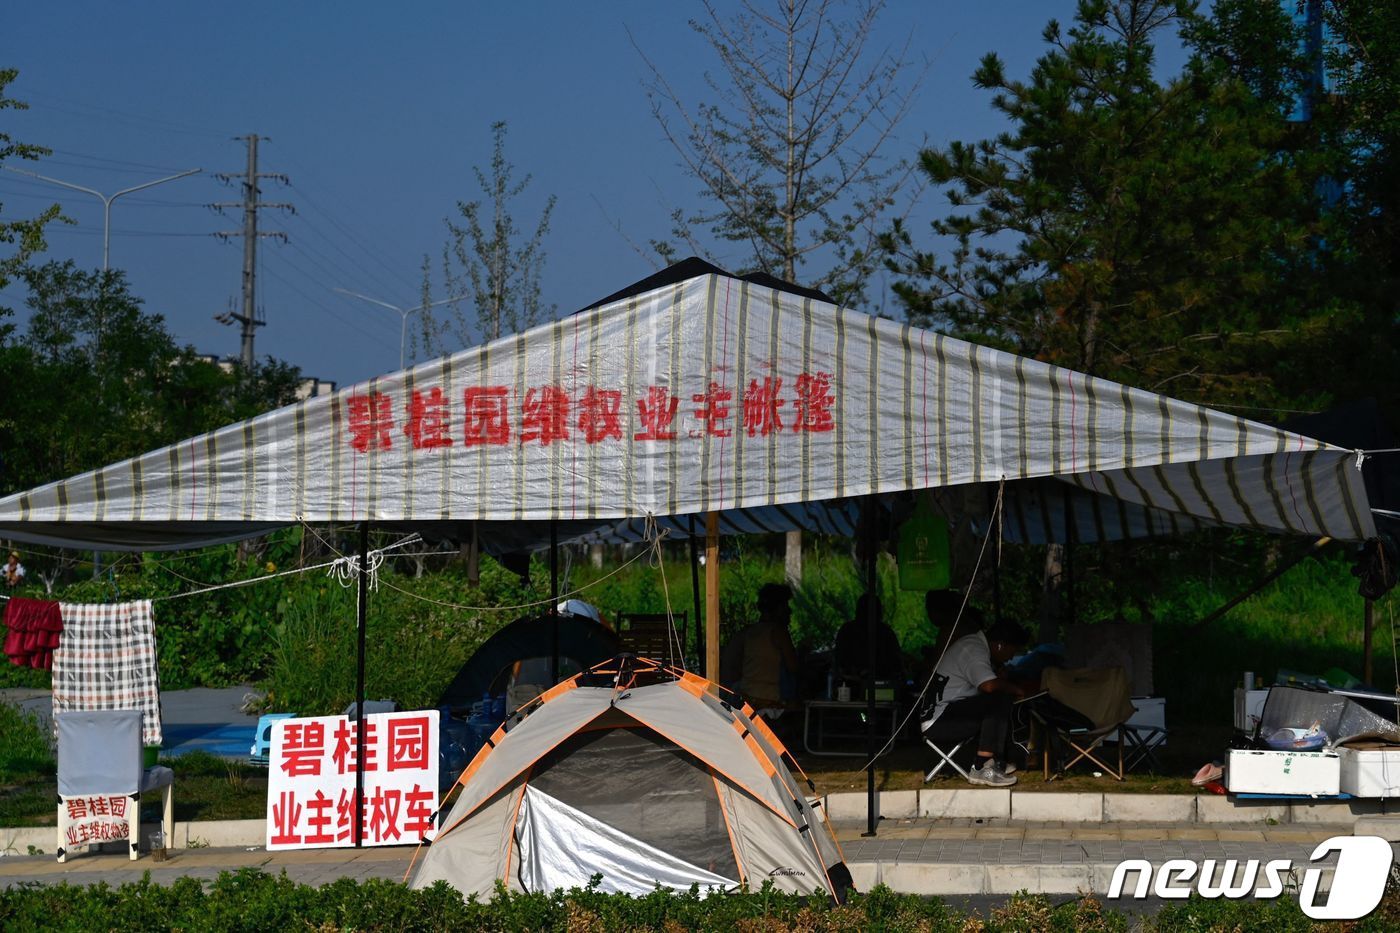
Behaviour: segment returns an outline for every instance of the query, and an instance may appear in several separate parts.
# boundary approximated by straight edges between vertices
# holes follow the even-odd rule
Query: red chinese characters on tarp
[[[647,389],[646,395],[636,400],[640,430],[634,434],[634,441],[667,441],[676,439],[676,434],[672,427],[680,402],[679,398],[671,394],[668,388],[659,386],[652,386]]]
[[[579,414],[577,426],[587,444],[594,444],[609,438],[622,439],[622,432],[620,421],[621,391],[600,389],[589,385],[579,402]]]
[[[272,756],[273,762],[295,762],[294,767],[275,767],[269,770],[267,821],[267,846],[272,849],[354,846],[357,820],[364,845],[417,843],[434,831],[434,817],[438,804],[438,711],[367,715],[364,725],[364,772],[356,773],[357,723],[348,716],[282,720],[274,725]],[[357,794],[357,781],[363,780],[363,795]],[[91,813],[91,802],[83,801],[84,812]],[[313,761],[312,749],[319,750]]]
[[[742,413],[745,430],[749,437],[769,435],[782,429],[782,423],[778,409],[786,403],[778,396],[782,386],[782,379],[766,376],[761,379],[752,379],[744,393]]]
[[[450,435],[450,412],[448,402],[440,387],[434,387],[428,391],[413,390],[407,408],[407,422],[403,430],[408,437],[413,449],[429,449],[451,446],[453,441]]]
[[[569,438],[568,428],[570,404],[569,396],[561,389],[552,385],[528,389],[523,404],[520,434],[521,443],[539,442],[543,446]]]
[[[733,399],[733,392],[711,380],[706,391],[693,394],[691,400],[699,405],[694,411],[694,416],[704,423],[704,433],[717,437],[729,437],[733,431],[725,426],[730,416],[729,402]],[[699,436],[697,431],[691,436]]]
[[[464,443],[467,447],[486,445],[504,445],[510,442],[510,416],[508,406],[508,389],[503,386],[470,387],[464,391],[465,416]]]
[[[350,395],[346,402],[350,446],[358,452],[364,453],[374,450],[387,450],[392,448],[391,434],[393,429],[393,399],[386,393],[374,392],[367,395]]]
[[[831,391],[831,377],[829,373],[820,372],[813,374],[802,373],[797,377],[795,385],[797,397],[794,404],[794,413],[793,431],[815,433],[831,431],[835,428],[832,409],[835,399]]]
[[[527,386],[522,392],[501,384],[465,388],[457,408],[439,386],[412,390],[404,406],[405,420],[401,428],[411,451],[452,448],[458,435],[464,448],[516,444],[545,446],[572,441],[592,445],[627,441],[674,442],[680,438],[731,437],[742,427],[742,437],[764,438],[785,433],[820,433],[835,430],[837,391],[830,372],[800,372],[790,381],[776,374],[754,378],[736,388],[717,380],[708,381],[702,391],[677,394],[666,385],[648,385],[628,398],[621,389],[589,385],[573,394],[556,385]],[[392,449],[394,399],[384,391],[350,396],[346,400],[346,437],[351,448],[361,453]],[[684,411],[686,430],[682,431],[680,403],[687,397],[694,406]]]

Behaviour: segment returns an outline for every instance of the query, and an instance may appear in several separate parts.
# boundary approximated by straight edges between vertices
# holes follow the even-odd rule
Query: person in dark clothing
[[[976,762],[968,777],[972,783],[994,786],[1008,786],[1015,783],[1014,768],[1005,763],[1010,731],[1011,709],[1014,700],[1025,693],[1022,686],[997,672],[1027,641],[1025,630],[1010,622],[999,622],[984,632],[980,626],[980,613],[968,606],[955,627],[935,672],[935,682],[941,686],[939,696],[929,715],[921,724],[926,733],[935,726],[942,736],[977,737]],[[926,605],[932,620],[942,629],[954,624],[950,618],[932,619],[937,609],[931,593]]]
[[[876,618],[874,672],[876,680],[899,682],[903,679],[903,666],[900,644],[894,632],[883,620],[883,610],[879,598],[866,593],[858,599],[854,617],[843,625],[837,633],[833,656],[838,672],[848,678],[864,677],[868,667],[868,638],[867,623],[870,600],[873,599]]]

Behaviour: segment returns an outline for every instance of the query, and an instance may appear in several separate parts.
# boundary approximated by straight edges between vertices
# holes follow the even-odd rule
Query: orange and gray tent
[[[818,528],[833,514],[819,505],[870,495],[1052,477],[1162,516],[1283,533],[1361,541],[1376,534],[1356,453],[1299,434],[847,309],[781,283],[736,277],[695,260],[559,321],[302,402],[165,448],[0,500],[0,537],[58,545],[136,550],[189,547],[258,534],[286,524],[365,521],[411,527],[480,522],[483,542],[495,532],[534,537],[515,549],[543,546],[554,521],[564,542],[627,522],[719,512],[735,527],[762,525],[766,514]]]
[[[565,681],[507,720],[461,775],[459,792],[436,837],[418,863],[410,883],[416,889],[444,880],[465,894],[491,895],[498,882],[513,890],[546,891],[586,886],[599,874],[603,891],[645,894],[657,888],[727,890],[771,880],[780,891],[843,895],[851,880],[833,833],[803,792],[788,765],[793,761],[775,735],[747,706],[726,703],[710,693],[707,680],[660,663],[623,656]]]

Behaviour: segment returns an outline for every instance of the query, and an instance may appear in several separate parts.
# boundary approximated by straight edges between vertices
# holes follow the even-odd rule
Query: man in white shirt
[[[921,725],[926,733],[936,722],[939,735],[943,737],[976,738],[976,763],[968,775],[971,783],[992,786],[1009,786],[1017,782],[1006,759],[1010,731],[1011,709],[1014,699],[1026,695],[1021,686],[996,672],[996,668],[1008,661],[1026,642],[1025,632],[1012,622],[1000,622],[984,632],[981,627],[981,614],[971,607],[967,607],[935,671],[935,685],[941,687],[931,714]],[[931,592],[925,604],[931,619],[942,628],[952,624],[952,617],[942,614],[940,602]]]
[[[25,569],[19,561],[19,553],[11,551],[6,562],[0,570],[4,576],[4,580],[8,588],[15,588],[23,582],[25,575]]]

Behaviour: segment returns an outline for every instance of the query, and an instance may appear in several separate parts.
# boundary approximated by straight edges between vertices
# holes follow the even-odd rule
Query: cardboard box
[[[1341,768],[1338,752],[1328,750],[1312,752],[1232,749],[1228,752],[1226,764],[1226,787],[1230,793],[1247,793],[1331,796],[1339,793]]]
[[[1262,715],[1263,708],[1269,692],[1268,688],[1247,690],[1237,687],[1234,691],[1234,727],[1238,730],[1253,734]]]
[[[1374,798],[1400,797],[1400,747],[1373,743],[1337,748],[1340,761],[1340,791],[1359,797]]]

